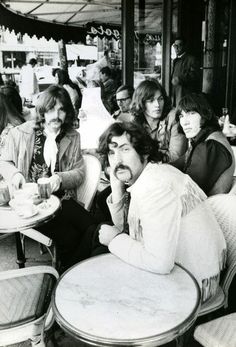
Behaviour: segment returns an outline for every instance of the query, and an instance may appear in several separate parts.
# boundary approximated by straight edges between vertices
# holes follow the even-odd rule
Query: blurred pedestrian
[[[23,66],[20,73],[19,80],[19,86],[20,94],[23,99],[23,103],[32,103],[33,99],[34,96],[39,93],[39,87],[37,78],[34,69],[37,63],[37,61],[35,58],[31,58],[28,63],[28,64]]]
[[[109,105],[109,109],[108,110],[110,114],[113,114],[118,108],[115,99],[115,95],[117,87],[117,85],[114,79],[112,79],[112,73],[111,69],[107,66],[106,66],[100,69],[100,80],[103,84],[104,88],[104,98],[105,98],[108,105]]]
[[[71,99],[72,103],[77,116],[79,110],[81,106],[82,96],[81,92],[79,88],[76,84],[72,82],[67,71],[62,69],[56,69],[55,72],[55,80],[56,84],[57,84],[64,87],[67,91]]]
[[[186,43],[183,37],[177,37],[174,42],[173,46],[176,53],[176,57],[173,62],[173,66],[171,79],[172,89],[172,100],[173,106],[176,106],[182,97],[187,94],[193,92],[200,92],[200,66],[198,60],[192,55],[187,52],[186,47]]]

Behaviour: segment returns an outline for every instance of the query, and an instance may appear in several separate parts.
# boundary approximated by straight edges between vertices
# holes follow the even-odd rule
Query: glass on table
[[[0,183],[0,206],[5,205],[7,205],[9,203],[10,199],[10,194],[8,184],[3,180],[1,180]]]
[[[228,116],[228,108],[227,107],[223,107],[222,110],[222,115],[224,118],[227,114]]]
[[[38,188],[39,195],[40,197],[43,201],[41,205],[42,208],[46,208],[49,207],[48,200],[50,198],[52,191],[51,193],[51,188],[50,179],[47,177],[42,177],[37,180]]]

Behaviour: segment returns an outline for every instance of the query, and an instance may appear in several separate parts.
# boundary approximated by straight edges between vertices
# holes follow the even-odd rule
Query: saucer
[[[37,209],[33,212],[35,213],[30,214],[30,215],[18,214],[21,218],[27,219],[33,217],[39,213],[39,212]]]
[[[24,218],[30,218],[34,216],[39,212],[38,207],[31,202],[29,201],[20,201],[13,199],[11,200],[10,200],[9,204],[19,217]],[[29,206],[30,213],[26,213]]]
[[[6,204],[2,205],[4,204],[0,205],[0,210],[11,210],[11,208],[8,203]]]

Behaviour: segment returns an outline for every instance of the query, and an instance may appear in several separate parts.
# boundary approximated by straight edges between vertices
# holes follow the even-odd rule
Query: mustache
[[[60,118],[57,118],[50,120],[49,124],[50,123],[54,122],[58,122],[62,123],[62,120]]]
[[[122,164],[118,164],[115,168],[114,170],[114,174],[115,172],[116,174],[119,169],[124,170],[129,170],[131,169],[127,166]]]

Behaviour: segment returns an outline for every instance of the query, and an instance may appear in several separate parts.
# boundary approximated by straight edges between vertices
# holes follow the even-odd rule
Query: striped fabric
[[[33,321],[42,315],[45,310],[45,298],[47,297],[49,288],[49,281],[44,277],[48,277],[50,275],[40,274],[32,274],[34,275],[7,279],[0,281],[0,335],[1,333],[1,329],[5,329],[11,327],[16,326],[25,322]]]
[[[221,317],[211,321],[200,325],[196,328],[194,333],[194,337],[202,346],[207,347],[236,347],[236,312],[228,315]]]

